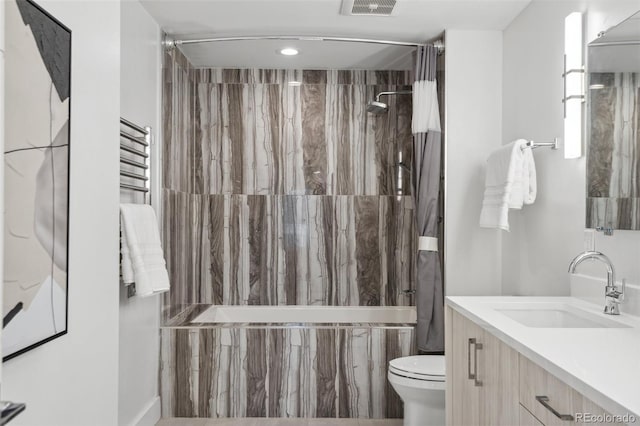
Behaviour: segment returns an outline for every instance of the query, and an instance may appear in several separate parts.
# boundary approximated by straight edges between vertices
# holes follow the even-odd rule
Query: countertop
[[[456,311],[488,331],[509,346],[545,369],[614,415],[630,414],[640,419],[640,318],[623,313],[619,316],[605,315],[602,311],[604,304],[597,305],[569,297],[460,297],[446,297],[446,304]],[[625,324],[629,328],[538,328],[525,326],[496,310],[533,304],[541,305],[546,303],[563,303],[584,311],[598,315],[604,318]]]

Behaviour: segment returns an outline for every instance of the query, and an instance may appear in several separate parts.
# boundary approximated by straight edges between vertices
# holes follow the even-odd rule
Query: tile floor
[[[334,425],[341,426],[402,426],[402,419],[331,419],[325,418],[319,419],[289,418],[241,418],[207,419],[174,418],[161,419],[156,426],[216,426],[220,425],[229,426],[311,426],[330,426]]]

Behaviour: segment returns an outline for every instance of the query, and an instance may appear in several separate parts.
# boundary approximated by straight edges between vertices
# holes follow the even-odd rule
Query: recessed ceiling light
[[[288,84],[290,86],[295,86],[293,87],[301,86],[302,84],[302,82],[298,81],[289,81]]]
[[[298,55],[299,51],[297,49],[293,48],[284,48],[280,50],[279,53],[286,56],[293,56]]]
[[[605,85],[603,84],[591,84],[589,87],[589,89],[593,90],[597,90],[604,89],[605,87]]]

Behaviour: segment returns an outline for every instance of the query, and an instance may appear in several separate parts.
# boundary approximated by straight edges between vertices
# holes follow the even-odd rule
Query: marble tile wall
[[[162,328],[161,392],[163,417],[311,417],[334,418],[402,418],[403,404],[386,380],[387,362],[396,357],[415,354],[413,327],[240,327]]]
[[[413,232],[413,201],[411,197],[375,196],[303,196],[221,195],[197,195],[165,190],[163,196],[164,208],[165,252],[173,288],[169,301],[174,306],[201,303],[233,305],[380,305],[385,306],[408,305],[410,300],[399,291],[413,288],[415,240]]]
[[[589,129],[589,137],[587,161],[587,227],[606,226],[616,229],[640,229],[640,73],[590,73],[590,85],[601,84],[603,88],[590,90]]]
[[[410,72],[204,69],[193,69],[177,49],[165,55],[164,76],[164,148],[163,191],[164,245],[173,288],[164,303],[173,309],[195,303],[238,304],[406,305],[412,302],[398,291],[414,288],[416,242],[413,221],[413,202],[410,194],[411,138],[411,96],[386,97],[391,110],[385,115],[366,114],[365,106],[379,91],[408,89],[411,81]]]

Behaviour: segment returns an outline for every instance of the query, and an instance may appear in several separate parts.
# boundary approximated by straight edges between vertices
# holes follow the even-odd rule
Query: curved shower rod
[[[270,40],[288,40],[311,41],[360,42],[361,43],[380,44],[402,46],[416,47],[432,45],[438,49],[438,53],[444,52],[444,43],[439,39],[429,43],[423,43],[385,40],[358,38],[343,37],[321,36],[280,35],[262,36],[235,36],[208,38],[192,39],[184,39],[186,40],[175,39],[165,35],[162,45],[167,49],[171,49],[181,45],[206,43],[232,41]]]

